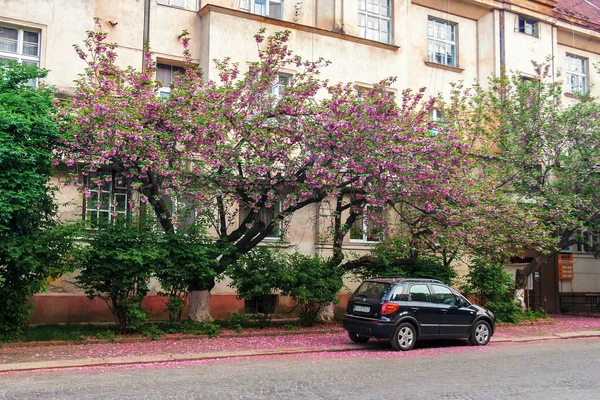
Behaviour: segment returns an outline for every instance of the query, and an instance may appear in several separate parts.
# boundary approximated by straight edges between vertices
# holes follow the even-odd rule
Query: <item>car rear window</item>
[[[354,297],[357,297],[372,300],[380,300],[383,296],[390,288],[391,284],[382,282],[363,282],[360,286],[356,292]]]

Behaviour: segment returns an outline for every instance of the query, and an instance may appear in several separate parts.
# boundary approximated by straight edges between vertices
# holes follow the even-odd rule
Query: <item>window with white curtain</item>
[[[0,63],[7,62],[12,60],[27,65],[34,65],[39,66],[40,54],[40,40],[41,36],[40,32],[32,29],[18,27],[4,26],[0,26]]]
[[[283,0],[240,0],[239,9],[255,14],[276,19],[283,19]]]
[[[567,53],[566,60],[566,76],[567,92],[583,94],[587,93],[588,88],[587,85],[587,59],[573,55]]]
[[[453,67],[458,67],[457,56],[457,24],[447,21],[440,20],[430,17],[429,16],[428,25],[428,61]]]
[[[392,43],[392,20],[391,16],[392,10],[392,0],[358,0],[358,20],[359,36],[368,39],[385,43]]]

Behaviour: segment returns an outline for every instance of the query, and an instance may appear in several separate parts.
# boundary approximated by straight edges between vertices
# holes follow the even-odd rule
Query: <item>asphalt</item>
[[[352,344],[328,347],[320,347],[312,348],[308,347],[277,349],[268,349],[233,351],[209,352],[178,354],[153,354],[119,357],[93,358],[19,362],[0,365],[0,373],[56,369],[102,366],[115,366],[120,365],[177,362],[187,361],[208,360],[243,357],[296,354],[331,352],[341,352],[373,348],[376,344],[368,343],[364,344]],[[496,343],[516,343],[551,340],[564,340],[580,338],[600,337],[600,331],[580,331],[576,332],[557,333],[552,335],[520,337],[492,337],[491,342]]]

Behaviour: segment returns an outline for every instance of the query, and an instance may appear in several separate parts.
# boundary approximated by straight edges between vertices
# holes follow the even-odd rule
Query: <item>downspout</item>
[[[505,73],[506,62],[505,53],[505,12],[503,8],[499,13],[499,27],[500,33],[499,31],[500,59],[500,76],[503,77]]]
[[[142,71],[145,71],[147,67],[146,62],[145,51],[147,46],[149,42],[150,16],[150,10],[151,0],[144,0],[144,15],[143,30],[142,65]]]

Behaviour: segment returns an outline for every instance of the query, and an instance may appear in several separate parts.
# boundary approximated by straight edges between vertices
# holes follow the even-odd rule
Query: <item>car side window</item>
[[[458,301],[456,297],[452,291],[448,288],[443,286],[436,285],[432,285],[434,293],[435,293],[438,303],[444,304],[452,306],[458,306]]]
[[[391,301],[401,301],[402,299],[402,295],[404,290],[404,286],[403,285],[399,285],[394,288],[394,293],[391,295],[390,300]]]
[[[415,284],[411,286],[409,292],[409,301],[431,302],[431,295],[428,286],[424,284]]]

